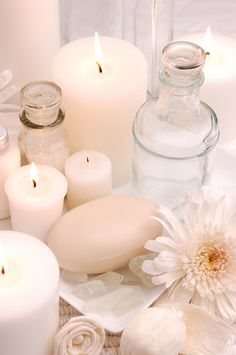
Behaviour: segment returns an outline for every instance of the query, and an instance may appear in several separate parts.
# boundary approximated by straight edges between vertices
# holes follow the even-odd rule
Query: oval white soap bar
[[[121,196],[115,195],[94,200],[83,204],[73,209],[60,218],[49,234],[48,245],[57,257],[60,267],[67,270],[91,274],[96,273],[100,273],[119,268],[127,264],[130,259],[135,256],[146,252],[143,246],[146,241],[154,238],[161,233],[161,227],[159,223],[151,218],[155,213],[155,205],[144,199],[132,196]]]

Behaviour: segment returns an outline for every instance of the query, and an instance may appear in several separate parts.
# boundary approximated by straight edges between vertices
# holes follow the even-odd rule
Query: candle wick
[[[99,69],[99,73],[103,73],[102,68],[99,62],[97,60],[96,63],[97,64]]]
[[[32,178],[33,188],[36,188],[36,184],[37,185],[35,180],[33,179]]]
[[[87,163],[89,163],[89,158],[87,157],[86,161],[87,159]]]
[[[207,55],[210,55],[210,52],[208,51],[204,53]]]
[[[1,274],[4,275],[5,275],[5,269],[3,265],[1,269]]]

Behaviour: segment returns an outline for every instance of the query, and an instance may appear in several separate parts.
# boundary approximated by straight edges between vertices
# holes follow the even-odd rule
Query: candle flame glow
[[[99,73],[102,74],[104,65],[104,61],[102,51],[101,45],[99,39],[98,33],[96,31],[95,33],[94,44],[95,56],[95,60],[99,70]]]
[[[34,188],[36,188],[38,181],[38,171],[35,163],[32,162],[30,168],[30,180],[32,181],[33,187]]]
[[[6,271],[6,258],[4,250],[1,244],[0,245],[0,276],[3,275],[5,275]]]
[[[212,48],[212,33],[211,28],[209,25],[206,30],[206,32],[204,40],[203,47],[207,55],[208,53],[208,56],[211,52]]]

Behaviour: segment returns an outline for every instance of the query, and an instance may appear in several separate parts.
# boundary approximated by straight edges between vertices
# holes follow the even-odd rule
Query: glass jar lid
[[[202,70],[204,66],[206,55],[203,49],[199,46],[193,43],[185,41],[179,41],[177,42],[173,42],[167,45],[163,50],[162,57],[162,61],[164,65],[167,69],[172,70],[178,71],[182,74],[186,72],[195,70],[198,71]]]
[[[53,82],[47,81],[34,81],[24,86],[21,91],[21,103],[23,107],[26,116],[28,120],[37,125],[49,125],[53,123],[57,118],[61,102],[62,91],[61,91],[60,87]]]

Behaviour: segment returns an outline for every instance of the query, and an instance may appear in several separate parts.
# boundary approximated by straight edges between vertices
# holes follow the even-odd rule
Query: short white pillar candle
[[[65,165],[65,174],[68,181],[68,189],[67,200],[69,209],[73,208],[82,203],[98,198],[110,195],[112,191],[112,168],[110,159],[105,155],[99,152],[87,150],[89,151],[84,151],[78,152],[69,157]]]
[[[63,174],[53,167],[37,165],[37,171],[35,174],[39,176],[34,176],[31,171],[32,165],[28,165],[19,168],[9,175],[5,184],[5,190],[9,200],[10,214],[11,215],[12,229],[32,235],[46,242],[47,236],[49,231],[53,225],[62,214],[63,210],[64,200],[67,190],[67,181]]]
[[[53,254],[46,245],[39,240],[28,235],[22,233],[10,231],[0,231],[0,351],[1,355],[51,355],[53,346],[54,337],[57,331],[59,316],[59,293],[58,289],[59,281],[59,268],[56,259]]]

